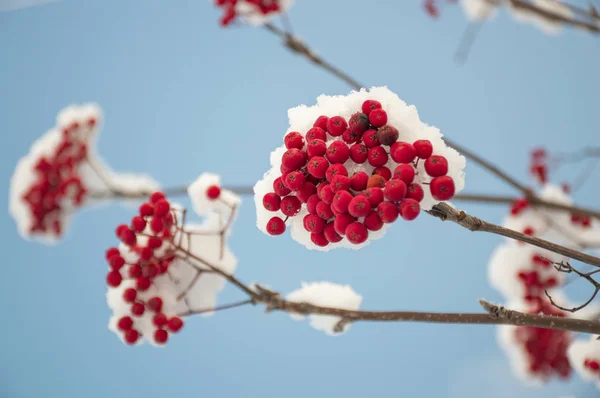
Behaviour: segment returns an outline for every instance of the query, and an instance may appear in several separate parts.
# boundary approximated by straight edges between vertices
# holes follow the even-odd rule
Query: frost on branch
[[[120,246],[108,249],[105,256],[109,264],[107,302],[113,313],[109,323],[109,329],[115,332],[128,344],[134,344],[145,340],[154,344],[166,344],[170,334],[178,332],[182,328],[184,318],[198,312],[209,316],[216,303],[216,296],[224,287],[227,280],[216,271],[232,274],[236,270],[237,260],[228,248],[226,240],[240,199],[231,192],[221,189],[216,185],[212,185],[204,192],[195,191],[191,199],[201,214],[207,216],[202,224],[186,224],[187,212],[179,206],[172,205],[160,191],[152,194],[149,201],[140,206],[138,214],[132,218],[130,223],[119,225],[115,232],[121,242]],[[206,196],[206,208],[199,209],[196,204],[202,200],[197,195]],[[209,210],[216,208],[222,210],[223,205],[229,208],[228,214]],[[214,180],[214,175],[202,175],[199,180]]]
[[[96,104],[85,104],[80,106],[74,105],[65,108],[58,114],[55,126],[34,142],[28,154],[19,160],[10,182],[9,211],[16,223],[19,233],[26,238],[35,238],[48,243],[59,239],[68,227],[72,214],[80,207],[89,202],[94,193],[116,190],[124,194],[135,192],[150,192],[158,188],[158,184],[148,177],[142,175],[118,174],[109,169],[96,153],[95,142],[102,123],[102,111]]]
[[[316,105],[309,107],[302,105],[288,111],[290,125],[284,138],[284,144],[273,151],[270,157],[271,168],[254,187],[258,229],[270,235],[281,235],[290,224],[292,238],[309,249],[325,251],[340,247],[357,249],[383,236],[389,225],[400,217],[408,221],[414,220],[422,210],[430,210],[436,203],[449,200],[464,187],[465,158],[446,145],[439,130],[422,122],[415,107],[408,105],[386,87],[377,87],[370,90],[355,91],[346,96],[319,96]]]
[[[303,302],[318,306],[336,308],[348,310],[359,310],[363,298],[358,294],[348,285],[341,285],[323,281],[323,282],[302,283],[302,287],[288,294],[285,300],[295,302]],[[342,325],[342,332],[337,332],[335,329],[342,319],[340,317],[320,315],[309,315],[311,327],[324,332],[328,335],[337,335],[345,333],[349,328],[350,324]],[[303,315],[295,314],[291,314],[292,318],[299,320],[305,319]]]
[[[284,12],[293,5],[294,0],[215,0],[215,5],[223,9],[223,14],[220,20],[221,26],[227,26],[233,23],[237,17],[241,17],[245,22],[251,25],[262,25],[268,22],[275,16]]]
[[[588,340],[577,340],[572,343],[568,351],[568,357],[576,372],[586,381],[594,382],[600,390],[600,341],[597,340],[598,336],[593,336]]]

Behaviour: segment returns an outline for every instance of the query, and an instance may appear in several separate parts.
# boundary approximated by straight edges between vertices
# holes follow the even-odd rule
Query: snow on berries
[[[105,256],[108,267],[106,282],[108,286],[107,300],[113,314],[109,322],[109,329],[118,334],[126,344],[131,344],[146,341],[156,345],[163,345],[184,327],[186,317],[197,311],[203,311],[215,307],[217,294],[225,287],[226,279],[216,271],[232,274],[237,266],[237,260],[228,248],[226,241],[240,198],[228,190],[220,189],[219,197],[212,199],[208,197],[214,190],[216,176],[209,174],[199,177],[194,189],[190,189],[192,204],[206,217],[202,224],[186,224],[187,212],[179,206],[174,204],[160,191],[154,192],[145,203],[141,204],[137,213],[131,220],[116,227],[115,233],[120,245],[107,249]],[[211,184],[200,192],[205,198],[199,198],[197,188],[204,184]],[[206,204],[208,208],[198,209],[200,203]],[[228,215],[223,212],[224,206],[229,209]],[[217,206],[209,207],[217,201],[222,203]]]
[[[301,288],[293,291],[286,296],[286,301],[307,303],[318,306],[336,308],[347,310],[359,310],[363,298],[353,290],[351,286],[322,281],[323,282],[303,282]],[[343,334],[350,328],[349,324],[344,325],[340,331],[335,330],[336,326],[342,320],[340,317],[321,315],[309,315],[310,321],[310,325],[317,330],[322,331],[331,336]],[[299,314],[290,313],[291,317],[296,320],[301,320],[306,317]]]
[[[422,210],[428,210],[441,201],[447,201],[464,188],[465,158],[444,143],[439,130],[420,121],[416,108],[408,105],[386,87],[376,87],[344,96],[319,96],[316,105],[309,107],[303,105],[289,110],[290,127],[283,139],[283,145],[271,153],[270,162],[271,168],[254,187],[258,229],[269,235],[282,235],[289,225],[293,239],[310,249],[326,251],[338,247],[357,249],[383,236],[389,225],[399,219],[410,221],[416,219]]]
[[[568,357],[575,371],[585,380],[595,383],[598,389],[600,389],[600,340],[597,340],[598,336],[592,336],[588,339],[574,341],[568,349]]]
[[[102,111],[96,104],[85,104],[66,107],[58,114],[55,126],[34,142],[28,154],[20,159],[11,178],[9,200],[9,212],[16,222],[19,233],[26,238],[35,238],[45,242],[55,241],[65,233],[72,215],[78,208],[91,201],[96,193],[106,194],[112,189],[124,194],[135,192],[148,192],[158,189],[158,184],[146,175],[118,174],[112,171],[95,152],[95,141],[102,124]]]
[[[262,25],[266,23],[275,16],[284,12],[293,5],[294,0],[214,0],[215,5],[224,11],[220,19],[221,26],[228,26],[235,22],[237,17],[241,17],[245,22],[251,25]]]

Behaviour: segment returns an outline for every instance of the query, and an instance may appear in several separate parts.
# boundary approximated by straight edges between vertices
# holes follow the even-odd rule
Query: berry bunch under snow
[[[271,168],[254,187],[258,228],[267,234],[280,235],[286,231],[286,223],[291,225],[292,238],[310,249],[325,250],[338,247],[360,248],[370,241],[382,237],[388,225],[400,218],[410,222],[419,216],[421,210],[429,210],[437,203],[451,199],[464,185],[465,158],[446,145],[439,130],[421,122],[414,106],[409,106],[387,88],[379,87],[352,93],[347,96],[320,96],[313,107],[300,106],[289,110],[290,127],[284,138],[284,144],[271,154]]]
[[[241,199],[231,192],[220,189],[217,177],[211,174],[204,174],[188,189],[195,209],[202,207],[202,214],[207,216],[205,222],[199,225],[185,224],[186,211],[170,203],[162,192],[156,192],[151,195],[149,201],[141,205],[137,214],[129,223],[117,226],[116,234],[122,245],[107,250],[106,257],[109,267],[106,281],[109,288],[107,295],[108,303],[114,313],[108,327],[120,335],[126,344],[134,344],[144,339],[155,344],[165,344],[171,334],[176,333],[184,326],[183,318],[198,312],[209,314],[216,302],[216,295],[224,286],[226,280],[218,271],[230,274],[235,270],[237,261],[226,245],[226,238]],[[223,217],[222,207],[229,208],[227,218]]]
[[[95,152],[95,140],[102,122],[102,111],[95,103],[80,106],[71,105],[58,113],[56,125],[33,144],[28,155],[20,159],[11,180],[9,210],[22,236],[33,237],[49,242],[59,238],[63,235],[72,214],[96,193],[106,193],[112,189],[117,189],[122,193],[157,190],[158,184],[148,177],[115,173],[106,166]]]
[[[221,26],[227,26],[233,23],[237,17],[241,17],[248,23],[252,25],[261,25],[267,22],[274,16],[280,14],[293,5],[294,0],[215,0],[215,5],[223,9],[223,14],[220,20]]]
[[[594,382],[600,390],[600,341],[596,339],[600,336],[591,336],[591,338],[587,340],[580,340],[573,342],[568,351],[569,359],[577,373],[586,381]]]

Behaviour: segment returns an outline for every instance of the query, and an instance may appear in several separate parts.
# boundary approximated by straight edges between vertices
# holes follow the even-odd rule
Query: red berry
[[[134,316],[138,316],[139,317],[143,315],[145,311],[145,305],[139,302],[136,302],[132,304],[131,308],[131,312]]]
[[[325,221],[321,218],[318,216],[309,214],[304,217],[303,222],[304,227],[308,232],[312,232],[318,234],[322,232],[325,225]]]
[[[351,186],[351,180],[349,177],[342,175],[335,175],[332,179],[330,184],[331,188],[334,193],[341,190],[349,190]]]
[[[352,115],[349,120],[349,127],[350,131],[359,136],[369,129],[369,117],[363,113],[357,112]]]
[[[350,129],[346,129],[342,135],[342,139],[345,143],[349,144],[353,144],[359,142],[362,136],[363,135],[354,132]]]
[[[374,175],[378,175],[384,178],[385,181],[391,180],[392,174],[389,168],[384,166],[381,166],[374,169],[373,172]]]
[[[419,202],[413,199],[404,199],[400,204],[399,208],[401,217],[406,220],[413,220],[417,218],[420,212],[420,207]]]
[[[368,231],[366,227],[362,223],[358,222],[352,222],[346,229],[346,236],[349,241],[354,244],[360,244],[366,241],[368,237]]]
[[[307,202],[307,210],[309,214],[317,214],[317,206],[321,201],[318,194],[314,194],[309,197],[309,198]]]
[[[161,311],[163,304],[163,300],[159,297],[154,297],[147,301],[148,309],[150,310],[157,313]]]
[[[382,188],[385,186],[386,180],[381,176],[377,174],[374,174],[369,177],[369,179],[367,183],[367,188],[377,187]]]
[[[160,200],[165,199],[165,197],[164,193],[158,191],[151,194],[150,198],[150,202],[153,204]]]
[[[394,178],[402,181],[410,185],[413,181],[415,176],[415,170],[413,166],[409,164],[399,164],[394,170]]]
[[[284,138],[284,143],[286,148],[289,149],[294,148],[298,149],[302,149],[304,145],[304,141],[302,135],[298,132],[289,132]]]
[[[139,332],[134,329],[130,329],[125,332],[124,338],[126,343],[131,345],[136,343],[139,338]]]
[[[382,107],[381,103],[377,101],[373,100],[368,100],[364,101],[361,108],[363,113],[369,116],[372,111],[376,109],[381,109]]]
[[[362,144],[355,144],[350,147],[350,157],[352,161],[358,164],[362,164],[363,163],[367,160],[368,156],[368,150],[366,146]]]
[[[401,200],[406,196],[407,188],[406,184],[400,180],[390,180],[386,182],[384,190],[384,195],[387,200],[397,202]]]
[[[432,155],[433,149],[431,142],[428,140],[418,140],[413,143],[413,145],[416,151],[416,156],[417,156],[422,159],[426,159],[430,156]]]
[[[364,172],[357,172],[350,178],[351,184],[351,189],[354,191],[362,191],[366,189],[369,178],[368,174]]]
[[[383,226],[383,222],[377,213],[378,212],[372,211],[365,217],[364,222],[364,224],[367,229],[371,231],[376,231],[380,230]]]
[[[347,226],[356,221],[356,219],[348,214],[340,214],[338,215],[337,215],[333,223],[335,232],[336,232],[340,235],[345,235],[345,231],[347,227]]]
[[[152,249],[148,247],[145,247],[141,249],[140,254],[140,258],[145,261],[149,261],[152,257],[153,255],[153,251]]]
[[[173,317],[168,320],[167,328],[172,332],[178,332],[183,326],[183,321],[178,317]]]
[[[130,330],[133,326],[133,322],[134,323],[132,318],[128,316],[122,316],[118,321],[117,326],[119,330],[124,331]]]
[[[395,221],[398,217],[398,210],[395,204],[391,202],[385,201],[380,203],[377,207],[377,212],[383,223],[391,223]]]
[[[340,116],[335,116],[328,119],[327,125],[327,130],[330,135],[336,137],[342,135],[344,131],[348,128],[348,124],[344,118]]]
[[[122,277],[121,273],[117,271],[111,271],[107,274],[106,281],[108,286],[113,287],[118,287],[121,283],[123,278]]]
[[[455,187],[454,182],[452,178],[448,176],[434,177],[430,183],[430,190],[432,195],[434,199],[441,201],[448,200],[454,196],[455,192]]]
[[[379,128],[377,133],[378,135],[378,139],[381,144],[386,146],[390,146],[396,142],[399,138],[399,134],[398,130],[394,127],[389,125],[386,125],[380,128]]]
[[[306,132],[306,137],[307,143],[316,139],[324,141],[328,140],[327,139],[327,135],[326,130],[320,127],[314,127],[310,129]]]
[[[123,293],[123,300],[128,303],[134,302],[137,296],[137,291],[133,288],[127,288]]]
[[[284,233],[286,228],[284,221],[281,218],[277,217],[272,217],[267,223],[266,229],[268,234],[273,235],[280,235]]]
[[[350,150],[344,142],[340,141],[334,141],[328,146],[326,156],[330,163],[335,164],[342,164],[348,160],[350,156]]]
[[[319,198],[324,202],[328,204],[331,204],[333,200],[334,194],[331,188],[330,184],[321,184],[319,187],[318,192]]]
[[[212,185],[207,188],[206,194],[207,198],[211,200],[215,200],[219,197],[221,193],[221,189],[220,187],[216,185]]]
[[[306,153],[299,149],[294,148],[286,150],[282,156],[282,167],[284,167],[286,171],[291,171],[298,170],[305,165],[307,161],[307,157]]]
[[[384,148],[380,146],[375,146],[370,149],[368,155],[368,163],[374,167],[382,166],[386,164],[388,160],[388,155]]]
[[[134,231],[128,228],[121,232],[120,238],[123,243],[128,246],[133,246],[137,243],[137,239],[136,235]]]
[[[135,232],[143,232],[146,226],[146,222],[143,217],[139,216],[136,216],[132,218],[131,227]]]
[[[310,236],[312,242],[316,245],[320,247],[324,247],[328,245],[330,243],[329,242],[323,233],[311,233]]]
[[[148,238],[147,247],[149,247],[151,249],[157,249],[161,247],[162,245],[162,239],[161,239],[157,237],[150,237]]]
[[[370,129],[365,132],[362,137],[364,145],[368,148],[370,148],[381,145],[379,141],[378,135],[376,130],[372,129]]]
[[[381,127],[387,124],[388,119],[387,114],[383,109],[373,109],[369,114],[369,121],[371,125],[377,128]]]
[[[105,253],[105,257],[108,261],[112,256],[116,255],[120,255],[120,251],[119,249],[115,247],[110,247]]]
[[[170,204],[167,200],[163,199],[161,199],[155,203],[154,209],[154,213],[156,217],[164,217],[170,210]]]
[[[125,224],[121,224],[119,225],[118,225],[115,231],[116,236],[119,238],[123,233],[129,229],[129,227]],[[108,256],[108,251],[106,255]]]
[[[279,178],[276,178],[273,184],[273,189],[276,194],[282,197],[287,195],[292,192],[289,188],[284,185],[282,177],[277,177]]]
[[[332,218],[334,215],[330,205],[320,200],[316,207],[316,213],[318,216],[324,220],[328,220]]]
[[[154,217],[151,221],[150,224],[150,228],[153,233],[157,234],[164,230],[164,223],[161,218]]]
[[[318,117],[313,125],[314,127],[318,127],[324,130],[328,129],[327,128],[327,122],[329,118],[326,116],[323,115]]]
[[[371,207],[377,207],[384,199],[384,190],[378,187],[370,187],[365,191],[365,195],[371,204]]]
[[[139,291],[144,291],[148,289],[150,287],[151,283],[150,279],[146,277],[142,276],[141,276],[136,279],[136,286]]]
[[[317,192],[316,186],[311,182],[305,182],[297,193],[296,196],[302,203],[306,203],[311,196]]]
[[[283,214],[290,217],[296,215],[299,211],[301,207],[301,202],[297,197],[293,196],[288,196],[283,198],[280,205],[280,208]]]
[[[332,182],[334,177],[338,175],[347,176],[348,176],[348,172],[346,168],[343,164],[333,164],[328,167],[325,176],[328,182]]]
[[[332,243],[336,243],[342,240],[343,239],[341,235],[336,232],[333,222],[328,222],[325,226],[323,233],[324,237],[326,238],[328,242]]]
[[[424,192],[422,188],[419,184],[411,184],[408,186],[406,198],[410,198],[415,200],[418,202],[422,201],[424,197]]]
[[[156,329],[154,333],[154,341],[158,344],[164,344],[167,342],[168,338],[168,333],[166,330],[162,329]]]
[[[332,203],[332,209],[336,210],[340,213],[345,213],[348,211],[348,207],[350,203],[353,198],[351,194],[348,191],[342,190],[335,193]]]
[[[364,196],[360,195],[353,198],[350,202],[348,206],[348,213],[355,217],[364,217],[371,212],[371,204],[368,198]]]
[[[263,200],[263,207],[268,210],[274,212],[279,210],[280,208],[281,198],[275,193],[268,193],[264,195]]]
[[[309,174],[317,178],[324,178],[327,170],[329,166],[329,162],[324,158],[320,156],[315,156],[308,161],[308,165],[307,170]]]
[[[154,206],[150,203],[143,203],[139,208],[139,212],[140,216],[145,217],[152,216],[154,213]]]
[[[301,188],[305,181],[305,178],[301,171],[294,171],[292,172],[287,174],[284,181],[286,186],[293,191],[297,191]]]
[[[426,159],[424,164],[425,170],[430,176],[435,177],[446,175],[448,171],[448,163],[446,158],[442,156],[437,155],[433,155]]]
[[[159,328],[164,326],[167,322],[167,318],[165,314],[161,313],[157,313],[153,318],[153,324]]]
[[[307,146],[307,153],[310,158],[317,156],[321,157],[325,155],[327,150],[327,145],[325,141],[319,139],[310,140]]]
[[[110,268],[114,271],[117,271],[122,268],[125,263],[125,261],[123,257],[119,255],[115,255],[109,258],[109,264]]]
[[[129,268],[128,273],[130,278],[136,278],[142,275],[142,270],[140,265],[138,264],[134,264]]]
[[[411,163],[415,159],[416,155],[416,151],[413,145],[409,143],[403,142],[396,142],[391,146],[390,151],[390,155],[396,163]]]

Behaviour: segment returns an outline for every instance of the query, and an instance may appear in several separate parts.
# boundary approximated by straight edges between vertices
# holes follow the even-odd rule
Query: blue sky
[[[107,328],[104,249],[114,244],[113,228],[131,217],[131,209],[115,206],[79,213],[64,241],[53,248],[22,240],[7,212],[0,212],[0,228],[4,250],[4,273],[0,281],[0,300],[4,318],[0,332],[0,396],[8,398],[208,396],[215,397],[362,397],[367,396],[454,397],[528,397],[593,396],[598,392],[578,380],[531,390],[512,378],[508,363],[496,344],[495,327],[415,324],[355,324],[347,335],[331,338],[284,314],[265,314],[253,308],[236,309],[208,318],[193,319],[164,349],[124,346]],[[103,107],[106,121],[98,149],[115,170],[149,172],[166,186],[187,183],[204,171],[219,172],[227,185],[253,184],[268,167],[268,157],[287,129],[287,109],[302,103],[312,105],[319,94],[342,94],[350,91],[345,85],[282,48],[277,39],[261,29],[241,28],[221,29],[216,25],[219,14],[208,0],[77,0],[0,13],[0,131],[6,140],[0,148],[0,180],[7,186],[17,160],[27,152],[32,141],[53,125],[56,111],[73,102],[96,101]],[[423,120],[525,180],[529,149],[540,144],[561,152],[598,144],[600,45],[596,37],[570,30],[553,39],[502,14],[483,28],[467,64],[459,67],[451,58],[467,22],[458,8],[446,7],[439,22],[426,17],[419,1],[299,0],[290,12],[294,30],[321,54],[367,85],[386,85],[418,109]],[[306,251],[287,236],[276,239],[265,236],[255,228],[253,202],[246,198],[230,244],[240,260],[238,276],[246,281],[260,281],[287,293],[304,281],[321,280],[350,284],[364,297],[363,308],[445,311],[479,311],[476,298],[501,299],[486,282],[487,260],[500,238],[471,233],[425,216],[410,224],[395,224],[383,239],[358,252],[339,251],[324,253]],[[466,192],[509,194],[513,191],[475,166],[468,164]],[[463,203],[467,211],[499,223],[507,209]],[[598,206],[599,184],[589,184],[576,195],[582,205]],[[239,298],[239,292],[229,286],[219,298],[222,303]],[[0,207],[8,208],[7,194],[0,198]]]

